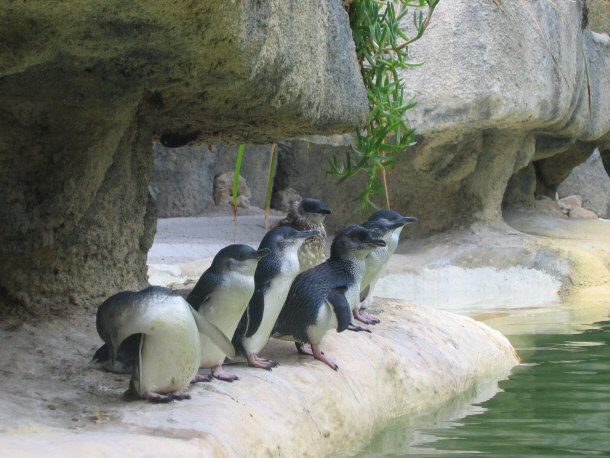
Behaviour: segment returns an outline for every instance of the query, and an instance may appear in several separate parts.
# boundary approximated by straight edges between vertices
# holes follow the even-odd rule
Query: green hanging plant
[[[367,212],[369,205],[379,208],[371,199],[376,193],[385,196],[386,206],[390,206],[387,190],[386,170],[391,170],[396,164],[397,154],[415,143],[415,133],[404,121],[405,112],[416,104],[412,98],[405,99],[405,82],[398,76],[398,70],[422,64],[408,62],[408,45],[421,37],[429,24],[433,12],[439,0],[355,0],[347,3],[353,37],[369,102],[370,113],[366,126],[356,133],[356,143],[342,161],[335,156],[329,159],[330,169],[326,174],[339,176],[339,184],[362,171],[368,175],[367,187],[352,201],[360,203],[355,211]],[[400,21],[412,13],[416,34],[409,38],[400,27]],[[426,16],[419,8],[428,7]]]
[[[234,173],[234,178],[232,194],[233,218],[234,238],[234,242],[236,241],[237,223],[237,203],[239,184],[239,179],[241,167],[242,162],[245,149],[245,144],[239,144],[237,155]]]

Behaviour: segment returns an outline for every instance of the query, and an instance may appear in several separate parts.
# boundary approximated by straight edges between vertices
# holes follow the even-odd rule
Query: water
[[[510,340],[522,359],[522,364],[514,368],[510,377],[498,383],[485,381],[436,408],[398,418],[375,435],[370,441],[352,449],[339,452],[335,456],[363,456],[448,455],[537,456],[610,455],[610,298],[604,296],[585,303],[577,298],[563,303],[555,302],[528,307],[474,311],[471,306],[465,306],[466,313],[503,332]]]

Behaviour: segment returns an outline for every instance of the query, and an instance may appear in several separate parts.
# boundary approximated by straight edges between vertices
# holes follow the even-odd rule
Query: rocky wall
[[[146,282],[145,259],[155,228],[155,211],[148,194],[153,138],[170,147],[213,142],[267,142],[314,133],[333,134],[353,129],[365,121],[368,109],[347,17],[340,0],[296,1],[141,1],[127,2],[94,0],[86,2],[71,1],[8,2],[0,15],[0,185],[3,190],[0,205],[0,312],[13,311],[36,314],[86,305],[121,289],[140,287]]]

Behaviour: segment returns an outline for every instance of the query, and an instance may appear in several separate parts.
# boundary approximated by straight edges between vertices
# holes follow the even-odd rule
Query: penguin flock
[[[278,363],[258,356],[271,337],[295,342],[298,353],[310,355],[337,371],[339,366],[329,359],[320,348],[321,340],[330,329],[372,332],[354,321],[372,326],[380,320],[364,311],[371,300],[371,290],[397,247],[401,231],[408,224],[419,221],[414,217],[404,217],[392,210],[379,210],[361,225],[349,224],[335,234],[327,260],[324,253],[326,234],[323,219],[332,212],[321,201],[307,198],[293,203],[286,217],[276,223],[261,241],[258,250],[246,245],[234,244],[221,249],[186,298],[162,287],[152,286],[138,292],[124,291],[111,296],[98,307],[95,326],[103,342],[92,359],[92,366],[111,372],[132,373],[127,394],[156,402],[190,399],[187,389],[191,383],[210,381],[214,378],[231,383],[239,378],[225,371],[222,366],[226,359],[244,358],[250,367],[272,370]],[[200,374],[199,369],[211,369],[209,374]]]

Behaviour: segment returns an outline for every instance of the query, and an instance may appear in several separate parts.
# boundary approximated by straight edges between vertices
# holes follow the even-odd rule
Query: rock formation
[[[140,1],[125,3],[96,0],[85,2],[8,2],[0,18],[0,154],[2,158],[0,210],[4,216],[0,224],[0,312],[12,309],[34,313],[61,310],[109,295],[120,289],[140,287],[146,280],[145,258],[155,229],[155,211],[148,194],[153,138],[172,148],[196,142],[269,142],[316,132],[330,134],[351,130],[365,121],[368,108],[347,17],[340,0],[309,2],[279,0],[260,2],[252,0],[191,2]]]
[[[528,9],[518,2],[512,7],[515,18],[498,2],[483,0],[442,0],[423,38],[411,45],[410,55],[413,62],[426,62],[423,66],[406,69],[402,75],[418,105],[407,112],[409,123],[418,133],[417,146],[398,155],[398,166],[389,175],[390,202],[395,210],[420,218],[420,223],[409,233],[424,234],[479,222],[491,222],[501,220],[501,207],[533,206],[535,195],[548,195],[554,199],[556,189],[574,167],[587,159],[598,145],[601,151],[610,144],[610,38],[583,27],[583,2],[563,2],[557,7],[547,0],[528,1]],[[276,188],[293,187],[298,193],[323,199],[335,212],[327,223],[332,229],[348,220],[366,219],[352,213],[354,206],[345,203],[358,194],[365,182],[363,177],[350,179],[338,187],[334,178],[324,179],[328,155],[335,153],[340,159],[349,146],[344,143],[337,145],[335,139],[328,139],[322,143],[315,139],[307,154],[305,140],[291,141],[278,161]],[[587,73],[590,81],[590,106],[587,87]]]

